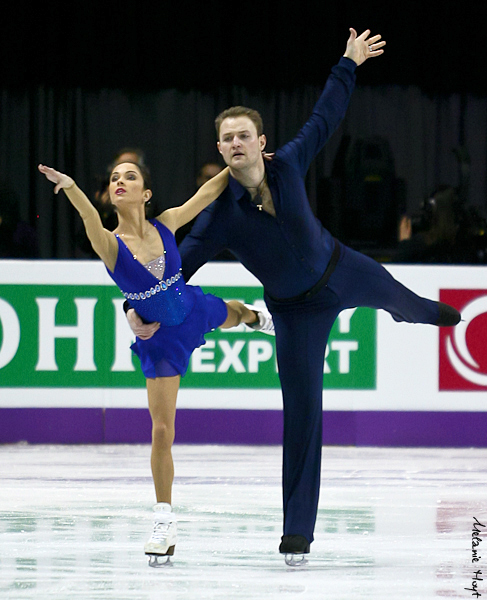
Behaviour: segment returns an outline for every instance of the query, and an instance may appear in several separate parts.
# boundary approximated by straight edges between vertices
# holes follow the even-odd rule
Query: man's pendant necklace
[[[266,178],[266,174],[265,172],[262,180],[259,185],[254,188],[252,187],[247,188],[248,190],[252,189],[256,189],[257,191],[256,195],[251,200],[252,203],[257,207],[259,211],[263,211],[263,201],[262,194],[260,190],[260,189]]]

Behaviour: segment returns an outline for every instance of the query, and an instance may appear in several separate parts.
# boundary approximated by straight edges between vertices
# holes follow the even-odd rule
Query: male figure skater
[[[355,69],[369,58],[381,56],[385,43],[379,34],[371,37],[369,29],[359,36],[351,29],[345,53],[333,70],[310,118],[295,138],[277,151],[272,161],[264,160],[263,153],[266,143],[260,116],[256,111],[243,107],[233,107],[220,114],[215,121],[218,138],[218,148],[230,171],[229,184],[220,197],[199,216],[192,230],[180,247],[185,278],[189,278],[198,268],[227,247],[242,264],[258,278],[264,287],[265,301],[274,319],[278,367],[284,402],[283,483],[284,533],[279,549],[289,564],[298,564],[310,550],[318,507],[322,440],[322,401],[324,356],[329,332],[339,312],[346,308],[365,306],[387,310],[396,321],[447,326],[455,325],[460,319],[459,313],[449,306],[418,296],[398,282],[378,263],[336,241],[313,215],[306,194],[304,179],[310,164],[344,116],[355,82]],[[135,333],[150,335],[152,325],[142,325],[133,311],[129,311],[129,320]]]

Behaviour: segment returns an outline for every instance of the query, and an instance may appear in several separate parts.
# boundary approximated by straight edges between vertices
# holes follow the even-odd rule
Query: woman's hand
[[[74,180],[70,177],[52,168],[39,164],[38,168],[41,173],[45,175],[48,180],[56,184],[54,189],[54,193],[57,194],[61,189],[70,187],[74,184]]]

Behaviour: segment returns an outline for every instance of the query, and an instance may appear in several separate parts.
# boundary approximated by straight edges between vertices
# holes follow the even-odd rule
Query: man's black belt
[[[338,263],[340,256],[340,246],[338,241],[333,237],[334,244],[334,248],[328,265],[322,276],[314,286],[307,291],[303,293],[293,297],[280,299],[274,298],[266,292],[266,295],[273,301],[277,303],[289,303],[307,300],[317,294],[323,286],[327,284],[330,277],[334,271]]]

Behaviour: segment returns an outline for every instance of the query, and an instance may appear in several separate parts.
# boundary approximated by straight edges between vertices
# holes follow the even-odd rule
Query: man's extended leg
[[[365,306],[373,308],[386,310],[397,322],[420,323],[441,326],[455,326],[462,318],[456,309],[433,300],[421,297],[392,277],[383,266],[372,259],[345,246],[342,246],[341,258],[336,269],[329,279],[329,287],[337,294],[343,307],[352,307]]]

